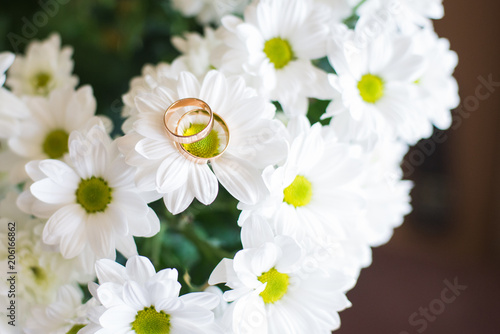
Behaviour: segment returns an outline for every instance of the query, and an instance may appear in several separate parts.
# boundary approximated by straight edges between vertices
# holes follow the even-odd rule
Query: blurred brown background
[[[437,334],[500,333],[500,200],[500,2],[488,0],[469,1],[463,0],[444,0],[445,18],[434,23],[438,34],[449,39],[453,50],[459,54],[459,63],[455,75],[460,86],[461,106],[454,111],[454,123],[451,129],[443,133],[437,132],[432,139],[419,143],[407,156],[405,172],[416,183],[412,193],[414,211],[396,232],[390,243],[375,250],[371,267],[362,271],[358,284],[348,295],[354,306],[341,313],[342,325],[339,334],[369,333],[376,334],[411,334],[416,333]]]

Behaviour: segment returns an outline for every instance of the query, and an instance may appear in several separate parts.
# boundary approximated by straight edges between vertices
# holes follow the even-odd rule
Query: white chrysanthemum
[[[90,86],[84,86],[75,91],[71,88],[61,88],[53,90],[48,97],[26,97],[23,101],[29,113],[27,118],[20,122],[16,133],[11,136],[8,141],[9,150],[1,153],[2,161],[0,165],[0,170],[4,171],[17,170],[24,170],[23,166],[31,160],[44,159],[63,159],[68,151],[68,142],[69,134],[75,130],[81,130],[94,117],[96,109],[96,103]],[[16,173],[17,178],[13,178],[13,182],[21,182],[27,178],[26,174]],[[110,124],[109,118],[101,117],[106,124]]]
[[[79,287],[72,285],[63,285],[58,289],[56,298],[54,302],[44,306],[40,305],[33,308],[24,328],[24,333],[29,334],[77,334],[79,330],[88,324],[87,313],[87,309],[90,304],[82,305],[83,293]]]
[[[353,286],[354,280],[335,270],[329,265],[310,265],[320,257],[324,259],[327,255],[310,253],[301,247],[291,238],[284,236],[275,236],[267,224],[262,222],[242,231],[242,240],[244,249],[235,254],[234,260],[223,259],[210,275],[209,284],[225,283],[232,289],[224,293],[225,300],[233,302],[227,310],[224,319],[227,327],[235,334],[249,333],[263,334],[300,333],[315,333],[326,334],[337,328],[341,323],[337,312],[351,306],[344,293]]]
[[[124,107],[122,113],[122,117],[126,118],[126,119],[122,126],[123,133],[129,133],[133,129],[133,124],[137,119],[138,113],[139,113],[135,105],[135,98],[139,93],[152,92],[156,87],[160,85],[163,78],[169,79],[173,79],[177,78],[179,73],[172,68],[170,64],[164,63],[160,63],[155,65],[146,64],[142,69],[141,76],[133,78],[130,82],[130,88],[128,92],[122,96]],[[181,70],[188,70],[187,69],[178,69]]]
[[[362,31],[346,31],[333,38],[328,57],[337,74],[330,74],[330,83],[337,91],[339,95],[328,107],[323,117],[334,116],[331,124],[342,140],[359,142],[370,146],[376,138],[383,134],[388,133],[398,137],[411,144],[422,138],[427,137],[432,133],[432,127],[422,111],[418,109],[415,81],[420,78],[424,68],[424,58],[412,51],[413,40],[409,37],[382,34],[357,48],[355,42]]]
[[[301,134],[292,142],[288,159],[284,166],[276,168],[270,166],[263,172],[263,177],[270,192],[270,196],[252,206],[240,203],[238,207],[243,210],[239,222],[241,226],[248,216],[257,213],[271,219],[275,233],[301,239],[305,237],[313,238],[319,242],[326,236],[334,236],[341,239],[346,237],[345,223],[361,215],[364,204],[355,184],[356,179],[360,177],[364,167],[363,161],[357,158],[355,150],[347,144],[339,143],[332,139],[323,138],[321,125],[317,123],[307,132]]]
[[[241,14],[246,6],[251,0],[173,0],[172,3],[173,7],[178,10],[184,15],[188,17],[195,17],[202,24],[206,25],[210,23],[218,25],[220,24],[220,19],[224,16],[230,14]]]
[[[379,20],[385,20],[389,19],[390,23],[394,25],[394,27],[406,32],[415,31],[421,27],[433,29],[433,27],[431,19],[441,19],[444,15],[444,10],[442,0],[368,0],[362,3],[357,11],[361,17],[366,16],[372,16],[379,17]]]
[[[458,85],[455,79],[452,75],[458,61],[457,53],[450,50],[449,40],[443,38],[439,38],[433,31],[423,29],[411,37],[415,40],[415,52],[426,58],[426,64],[425,69],[416,83],[419,94],[418,102],[419,106],[419,111],[425,114],[428,120],[438,128],[443,130],[449,128],[452,122],[452,119],[450,110],[458,106],[460,99],[458,93]]]
[[[255,203],[266,191],[261,175],[262,170],[267,166],[278,162],[283,159],[286,153],[286,143],[282,134],[283,126],[279,121],[272,120],[275,110],[274,106],[256,95],[254,90],[246,87],[242,77],[227,77],[216,71],[210,71],[201,83],[192,73],[182,72],[178,80],[171,80],[160,85],[151,93],[139,94],[135,101],[139,112],[138,120],[134,124],[134,131],[118,139],[120,148],[127,156],[127,162],[139,168],[136,177],[139,187],[146,191],[156,191],[164,200],[166,207],[173,213],[183,212],[195,197],[202,203],[207,205],[213,202],[218,192],[218,181],[236,198],[245,203]],[[211,170],[208,164],[198,164],[189,160],[181,154],[167,134],[163,121],[165,111],[173,102],[184,98],[198,98],[206,102],[226,123],[230,134],[230,139],[226,150],[219,156],[210,161]],[[205,138],[193,144],[183,146],[195,156],[208,159],[217,155],[228,139],[220,125],[216,124],[213,131]],[[203,116],[188,117],[182,124],[184,133],[198,133],[208,121]]]
[[[306,0],[263,0],[254,2],[245,9],[244,20],[231,16],[225,17],[222,21],[226,30],[223,36],[225,47],[220,50],[219,62],[216,67],[227,73],[244,75],[250,85],[258,90],[262,95],[278,101],[283,105],[300,105],[297,109],[304,113],[307,109],[307,97],[329,98],[327,87],[326,74],[311,63],[311,60],[326,56],[326,45],[328,30],[327,23],[329,18],[322,5]]]
[[[17,96],[26,95],[39,95],[46,96],[53,90],[59,87],[69,87],[73,88],[77,85],[78,81],[77,77],[72,75],[73,66],[72,55],[73,51],[71,47],[65,47],[61,49],[61,42],[59,34],[52,34],[49,38],[43,41],[33,41],[27,47],[25,56],[18,55],[8,72],[8,76],[6,84]]]
[[[219,334],[220,330],[214,321],[214,315],[211,310],[217,306],[219,299],[215,294],[202,292],[196,293],[191,293],[179,296],[181,285],[177,282],[178,274],[176,269],[163,269],[157,273],[148,258],[140,256],[134,256],[128,260],[125,267],[115,262],[108,260],[99,260],[96,264],[96,270],[100,285],[89,285],[92,294],[102,305],[89,312],[92,323],[81,330],[78,334],[91,334],[95,333],[104,334],[126,333],[147,334],[183,334],[187,333],[198,334],[212,333]]]
[[[5,73],[10,66],[11,66],[14,61],[15,57],[13,53],[7,52],[1,52],[0,55],[0,87],[2,87],[5,81],[6,77],[5,78]]]
[[[2,305],[9,305],[8,291],[10,287],[7,280],[11,276],[7,272],[13,271],[17,273],[15,287],[18,328],[21,328],[28,316],[31,309],[34,305],[50,303],[54,300],[57,290],[61,285],[76,282],[86,283],[94,278],[90,275],[84,274],[84,269],[78,259],[70,260],[65,260],[57,250],[44,244],[41,236],[44,222],[21,212],[17,209],[16,202],[17,194],[10,192],[0,204],[0,264],[5,270],[1,273],[0,292],[0,301]],[[15,235],[15,260],[14,269],[6,270],[13,263],[9,263],[9,236]],[[5,310],[1,309],[2,318],[5,318]]]
[[[60,245],[61,254],[67,259],[80,255],[92,262],[97,258],[115,258],[115,248],[127,257],[137,253],[133,236],[152,236],[159,231],[159,220],[135,186],[134,179],[135,168],[127,165],[101,123],[97,123],[82,133],[75,131],[70,134],[68,164],[58,160],[49,160],[33,161],[27,164],[26,169],[30,177],[35,181],[24,195],[19,198],[18,203],[23,210],[48,219],[43,232],[43,239],[47,244]]]
[[[194,74],[200,79],[204,77],[210,70],[214,68],[212,64],[212,54],[215,48],[217,48],[221,42],[218,32],[209,27],[204,27],[204,36],[197,33],[185,33],[182,37],[176,36],[172,38],[172,43],[182,54],[172,62],[172,67],[175,72],[188,71]]]

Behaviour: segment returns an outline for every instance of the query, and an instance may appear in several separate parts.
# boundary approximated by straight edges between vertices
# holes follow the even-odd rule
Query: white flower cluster
[[[196,16],[203,23],[216,22],[218,29],[206,27],[203,35],[188,33],[171,41],[182,54],[170,64],[146,65],[141,76],[131,80],[129,92],[123,96],[124,135],[112,140],[108,119],[95,116],[96,104],[90,86],[76,88],[77,79],[72,73],[71,47],[61,48],[59,35],[29,45],[25,56],[0,53],[0,85],[0,104],[0,219],[3,229],[9,221],[17,221],[23,281],[18,298],[30,319],[19,319],[18,332],[47,334],[184,333],[272,334],[329,333],[341,326],[338,312],[351,305],[344,294],[354,286],[361,269],[371,264],[371,248],[385,243],[411,210],[409,192],[413,184],[402,179],[401,162],[410,145],[431,135],[434,126],[443,130],[451,126],[450,110],[458,105],[458,88],[452,73],[458,61],[447,40],[436,36],[431,21],[444,15],[441,0],[278,0],[226,1],[193,0],[173,2],[185,15]],[[217,198],[219,183],[239,202],[242,249],[231,259],[223,259],[207,279],[210,285],[225,283],[229,289],[223,293],[211,287],[206,291],[181,295],[176,269],[155,270],[149,259],[138,255],[134,237],[151,237],[160,231],[160,219],[148,204],[161,198],[172,215],[185,211],[195,199],[208,206]],[[201,139],[186,144],[173,141],[165,113],[177,100],[202,100],[213,112],[213,128]],[[206,128],[210,113],[180,113],[175,130],[180,137],[196,136]],[[330,118],[329,125],[310,124],[306,116],[311,98],[330,101],[321,118]],[[88,283],[93,298],[84,305],[77,283]],[[114,262],[117,250],[129,259],[125,267]],[[1,261],[7,261],[6,245],[0,250]],[[7,287],[1,286],[0,298],[6,298]],[[25,191],[16,191],[21,183]],[[97,276],[99,284],[91,282]]]

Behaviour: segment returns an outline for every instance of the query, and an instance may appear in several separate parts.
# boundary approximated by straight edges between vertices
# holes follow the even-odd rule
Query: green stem
[[[160,231],[152,238],[151,243],[151,260],[155,266],[156,268],[160,267],[160,259],[162,252],[162,246],[163,238],[168,228],[167,227],[165,223],[161,222],[160,223]]]
[[[213,245],[199,236],[194,227],[193,223],[189,221],[182,221],[178,226],[180,232],[190,241],[196,246],[200,253],[210,264],[215,265],[219,263],[223,258],[232,258],[232,254],[220,248]]]

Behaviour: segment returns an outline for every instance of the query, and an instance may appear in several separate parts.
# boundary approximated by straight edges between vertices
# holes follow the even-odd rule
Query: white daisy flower
[[[58,289],[56,298],[54,302],[44,306],[40,305],[33,308],[24,328],[24,333],[29,334],[75,334],[89,322],[87,318],[87,309],[90,304],[82,305],[83,293],[79,287],[72,285],[63,285]]]
[[[414,82],[421,77],[425,65],[423,57],[412,52],[412,45],[413,41],[410,37],[382,34],[358,49],[352,49],[353,41],[357,39],[356,35],[363,32],[344,31],[345,35],[333,38],[328,57],[337,74],[330,74],[330,83],[337,91],[340,96],[332,101],[323,117],[333,117],[331,125],[342,140],[362,143],[368,146],[372,145],[375,139],[385,133],[391,133],[408,143],[412,144],[422,138],[430,136],[432,132],[432,127],[421,110],[417,108],[417,95]]]
[[[75,91],[71,88],[62,88],[52,91],[48,97],[28,97],[24,100],[26,105],[29,110],[29,117],[23,121],[17,134],[11,137],[8,142],[9,146],[12,151],[28,160],[43,159],[62,159],[68,151],[68,139],[71,131],[82,129],[87,123],[91,119],[95,116],[96,107],[96,103],[90,86],[84,86]]]
[[[246,333],[265,334],[292,333],[329,333],[339,327],[340,320],[337,312],[351,306],[344,293],[353,286],[354,280],[339,272],[334,270],[329,266],[310,266],[310,260],[316,256],[308,253],[291,238],[284,236],[275,236],[266,223],[253,225],[250,229],[242,230],[242,240],[244,249],[235,254],[234,260],[223,259],[214,270],[209,279],[209,284],[226,283],[232,290],[225,292],[224,298],[232,303],[226,311],[227,326],[236,334]]]
[[[72,57],[73,49],[70,47],[65,47],[61,49],[61,40],[59,34],[52,34],[49,38],[43,41],[33,41],[27,47],[25,56],[18,55],[8,72],[8,76],[6,85],[12,89],[13,93],[19,96],[24,95],[39,95],[46,96],[53,90],[59,87],[69,87],[74,88],[78,82],[77,76],[72,75],[73,65]]]
[[[33,218],[17,209],[16,203],[17,193],[10,192],[0,203],[0,265],[4,268],[8,268],[9,252],[9,232],[13,233],[11,229],[15,229],[16,262],[15,267],[17,273],[16,288],[17,320],[18,329],[22,326],[28,318],[30,311],[35,305],[51,303],[55,298],[57,290],[61,285],[78,282],[83,283],[93,280],[94,276],[86,274],[81,262],[77,259],[67,260],[63,258],[56,248],[45,245],[42,241],[42,232],[44,221]],[[10,285],[7,280],[11,276],[5,271],[1,274],[0,291],[0,303],[8,306]],[[1,309],[0,313],[5,320],[5,310]]]
[[[255,205],[238,204],[238,208],[243,210],[238,223],[242,226],[249,215],[260,214],[270,219],[275,233],[301,239],[305,237],[313,238],[319,242],[326,236],[334,236],[341,239],[346,237],[345,222],[360,216],[364,205],[355,183],[362,173],[364,165],[355,150],[347,144],[339,143],[332,139],[323,138],[321,125],[317,123],[307,132],[302,133],[292,142],[287,162],[281,167],[276,168],[270,166],[264,170],[263,177],[270,192],[269,196]]]
[[[178,274],[176,269],[163,269],[157,273],[148,258],[140,256],[134,256],[128,260],[125,267],[112,261],[104,259],[96,262],[96,270],[99,281],[99,286],[89,286],[92,294],[102,305],[90,312],[92,324],[83,328],[78,334],[104,333],[171,334],[197,333],[202,334],[208,333],[219,334],[220,330],[214,321],[214,315],[211,310],[217,306],[219,299],[215,294],[202,292],[185,294],[179,297],[181,286],[178,282]]]
[[[305,0],[263,0],[254,2],[245,9],[244,20],[231,16],[226,17],[221,21],[226,30],[223,38],[226,45],[218,58],[220,63],[214,65],[222,71],[233,74],[244,75],[251,86],[259,90],[261,94],[286,106],[299,105],[303,114],[307,109],[307,97],[329,98],[326,82],[326,73],[312,65],[311,60],[325,56],[328,31],[327,23],[329,19],[327,14],[322,5]]]
[[[420,77],[415,83],[419,93],[419,110],[425,114],[430,122],[438,128],[444,130],[450,127],[452,123],[452,118],[450,110],[458,106],[460,99],[458,93],[458,85],[452,74],[458,62],[458,58],[455,52],[450,50],[449,40],[442,38],[438,38],[437,34],[433,31],[424,29],[411,37],[416,41],[415,46],[415,52],[426,58],[426,67]]]
[[[1,52],[0,55],[0,87],[2,87],[5,81],[6,77],[5,78],[5,73],[10,66],[11,66],[14,61],[15,57],[13,53],[7,52]]]
[[[152,236],[159,231],[159,220],[135,186],[133,178],[136,169],[127,165],[101,123],[94,125],[84,132],[73,131],[70,135],[68,164],[58,160],[31,161],[26,167],[28,174],[34,181],[30,188],[18,199],[18,205],[24,210],[40,217],[48,218],[43,233],[43,239],[47,244],[58,245],[64,258],[72,258],[80,255],[92,262],[97,258],[115,258],[115,248],[127,257],[137,253],[133,236]]]
[[[241,14],[250,1],[251,0],[173,0],[172,3],[173,7],[178,10],[184,15],[188,17],[195,17],[199,23],[206,25],[210,23],[218,25],[222,17],[229,14]]]
[[[19,123],[16,133],[12,134],[8,140],[9,149],[0,154],[3,159],[0,165],[0,170],[16,170],[24,171],[24,165],[31,160],[46,159],[64,159],[68,151],[68,139],[71,131],[83,129],[87,123],[95,117],[96,103],[90,86],[84,86],[75,91],[71,88],[59,88],[52,91],[48,97],[25,97],[23,101],[29,115]],[[12,177],[15,182],[24,181],[29,177],[24,173]],[[109,118],[98,116],[107,125],[111,124]]]
[[[218,188],[218,181],[236,198],[245,203],[255,203],[266,191],[261,175],[262,171],[267,165],[277,163],[283,159],[287,151],[283,133],[284,129],[281,123],[272,119],[275,112],[274,106],[256,95],[254,90],[246,87],[242,77],[227,77],[216,71],[210,71],[201,83],[192,73],[182,72],[177,80],[171,80],[159,86],[151,93],[139,94],[135,101],[139,114],[138,119],[134,124],[134,132],[128,134],[118,140],[121,150],[127,155],[127,162],[139,168],[136,178],[139,187],[145,191],[156,191],[163,199],[168,210],[174,214],[184,211],[195,197],[205,205],[212,203],[217,196]],[[183,144],[185,149],[193,156],[210,160],[210,169],[208,164],[199,164],[190,160],[183,155],[168,136],[163,121],[165,110],[174,102],[184,98],[197,98],[206,102],[226,123],[230,138],[229,143],[226,131],[216,121],[214,128],[206,138],[191,144]],[[205,127],[208,117],[200,116],[189,117],[180,124],[183,135],[195,134]]]

